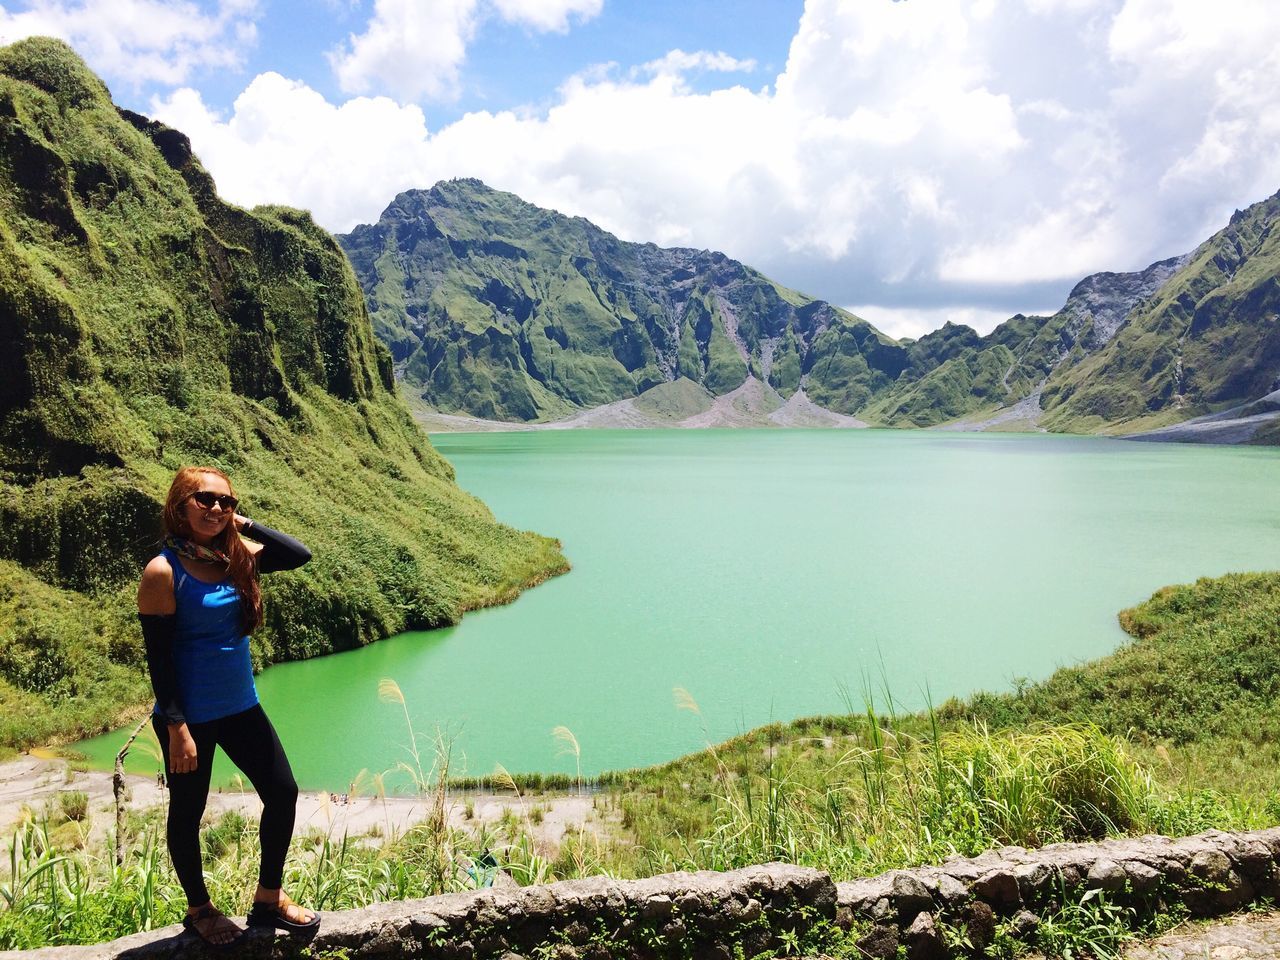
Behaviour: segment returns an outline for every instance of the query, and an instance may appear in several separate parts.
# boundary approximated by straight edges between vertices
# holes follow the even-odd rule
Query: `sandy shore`
[[[88,843],[99,841],[114,826],[115,806],[111,774],[103,771],[75,771],[62,759],[26,755],[0,764],[0,827],[5,833],[30,812],[38,816],[46,807],[56,811],[63,793],[82,792],[89,796]],[[543,852],[554,853],[568,830],[588,829],[603,833],[606,815],[596,809],[592,796],[548,795],[521,798],[511,795],[466,792],[449,795],[447,806],[450,823],[466,829],[496,823],[510,809]],[[295,836],[318,831],[329,836],[400,835],[430,814],[429,797],[340,797],[327,793],[303,792],[299,798]],[[214,791],[210,796],[206,819],[215,819],[224,811],[234,810],[256,819],[262,807],[254,793]],[[127,776],[127,803],[131,810],[143,810],[166,803],[166,792],[154,777]]]

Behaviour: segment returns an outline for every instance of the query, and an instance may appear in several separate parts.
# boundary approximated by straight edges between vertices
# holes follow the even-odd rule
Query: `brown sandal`
[[[207,946],[216,950],[228,949],[238,943],[245,933],[232,920],[211,904],[207,904],[194,914],[187,914],[182,921],[183,927]],[[225,919],[235,933],[227,940],[213,940],[219,930],[218,919]],[[202,930],[200,925],[206,921],[212,921]],[[231,932],[223,925],[220,932],[226,933]]]

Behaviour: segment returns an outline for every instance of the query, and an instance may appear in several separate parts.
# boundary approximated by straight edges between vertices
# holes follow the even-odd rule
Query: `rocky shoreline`
[[[860,419],[833,412],[816,404],[800,389],[784,400],[773,388],[750,376],[738,389],[716,398],[707,393],[704,406],[692,411],[677,409],[666,412],[646,400],[647,394],[588,409],[559,420],[532,423],[492,420],[439,412],[407,397],[417,422],[429,433],[563,430],[570,429],[830,428],[864,428],[870,425]],[[1165,427],[1120,437],[1126,440],[1237,445],[1253,442],[1260,430],[1280,420],[1280,389],[1251,403]],[[1044,433],[1039,404],[1041,385],[1032,395],[983,416],[969,416],[923,429],[947,432],[1015,432]]]

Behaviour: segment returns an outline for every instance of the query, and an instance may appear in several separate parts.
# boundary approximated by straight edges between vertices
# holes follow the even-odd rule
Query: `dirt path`
[[[1132,947],[1123,953],[1127,960],[1242,960],[1280,957],[1280,913],[1249,914],[1210,924],[1187,924],[1153,941]]]
[[[0,764],[0,837],[30,812],[39,818],[46,809],[57,814],[61,795],[81,791],[89,796],[87,843],[98,843],[114,826],[115,808],[111,774],[103,771],[72,771],[64,760],[24,756]],[[448,799],[449,820],[454,826],[470,828],[499,821],[509,809],[519,819],[521,826],[544,851],[556,850],[567,831],[582,828],[603,830],[605,815],[596,809],[592,796],[559,795],[521,798],[489,793],[454,793]],[[299,796],[295,835],[317,831],[331,836],[398,835],[429,815],[430,800],[422,797],[343,797],[329,793],[305,792]],[[218,790],[211,794],[208,809],[213,818],[230,809],[257,819],[262,808],[256,794]],[[164,804],[167,796],[155,778],[129,775],[127,784],[129,809],[141,810]]]

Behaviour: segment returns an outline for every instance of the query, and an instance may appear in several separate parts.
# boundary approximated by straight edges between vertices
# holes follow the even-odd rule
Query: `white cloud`
[[[808,0],[784,71],[769,86],[695,91],[683,79],[688,69],[746,69],[731,53],[677,52],[632,70],[592,70],[567,79],[548,109],[472,113],[430,133],[419,110],[374,97],[333,105],[305,87],[268,74],[250,84],[228,117],[214,117],[190,91],[156,103],[159,117],[187,131],[228,198],[244,204],[269,200],[312,208],[320,222],[340,232],[374,219],[397,191],[453,176],[476,176],[542,205],[587,217],[627,239],[718,248],[816,296],[840,302],[922,304],[901,329],[959,315],[937,303],[1001,302],[1054,310],[1074,282],[1093,271],[1136,269],[1186,249],[1224,222],[1231,209],[1273,193],[1280,183],[1280,26],[1261,0],[1220,0],[1209,24],[1198,0],[1044,0],[1027,4],[973,0]],[[484,15],[471,0],[448,0],[462,24]],[[395,5],[381,0],[374,23]]]
[[[1272,52],[1276,30],[1275,5],[1269,0],[1228,0],[1210,5],[1198,0],[1128,0],[1112,22],[1109,40],[1111,54],[1117,60],[1133,64],[1154,77],[1170,74],[1202,74],[1205,69],[1237,68],[1243,63]]]
[[[944,251],[939,268],[939,276],[943,280],[975,284],[1008,284],[1081,277],[1099,269],[1099,265],[1123,263],[1128,255],[1107,209],[1093,198],[1083,198],[1076,204],[1048,209],[1036,218],[1003,232],[1000,239],[988,244],[974,245],[962,242]]]
[[[635,70],[632,75],[677,75],[694,71],[729,72],[753,72],[756,67],[755,61],[750,59],[738,59],[724,52],[697,51],[690,53],[677,49],[669,52],[661,58],[648,62]]]
[[[374,15],[363,34],[350,36],[346,45],[329,56],[341,89],[349,94],[387,89],[407,100],[418,98],[441,99],[456,95],[459,71],[476,26],[477,0],[376,0]]]
[[[1108,51],[1116,64],[1127,72],[1127,82],[1117,90],[1117,101],[1136,115],[1144,104],[1176,105],[1179,112],[1189,112],[1194,120],[1181,136],[1172,139],[1153,178],[1161,191],[1171,196],[1259,196],[1273,192],[1280,183],[1280,103],[1273,94],[1280,85],[1280,19],[1268,0],[1235,0],[1210,6],[1184,0],[1129,0],[1111,26]]]
[[[984,336],[1012,316],[1012,312],[960,306],[925,308],[904,308],[873,305],[859,305],[845,308],[896,339],[907,337],[916,339],[949,323],[968,326]],[[1059,309],[1060,304],[1052,307],[1021,310],[1027,315],[1051,315]]]
[[[215,177],[221,196],[243,205],[284,202],[311,209],[327,224],[352,224],[383,208],[396,192],[418,184],[421,148],[428,140],[425,116],[417,105],[401,106],[387,98],[354,98],[337,107],[311,88],[273,73],[260,74],[236,100],[231,118],[225,120],[209,110],[195,90],[184,88],[152,104],[153,113],[185,132],[198,147],[200,158]]]
[[[246,47],[257,41],[254,19],[257,13],[256,0],[221,0],[211,12],[192,2],[166,2],[162,0],[87,0],[72,4],[35,0],[23,12],[12,12],[0,6],[0,37],[7,41],[38,34],[59,36],[81,49],[103,70],[136,82],[180,82],[199,66],[229,67],[239,63]]]
[[[1027,0],[1028,7],[1034,12],[1042,15],[1053,14],[1064,11],[1071,12],[1082,12],[1097,9],[1103,9],[1110,5],[1109,0]]]
[[[477,0],[376,0],[373,15],[363,33],[350,35],[346,43],[328,55],[341,89],[348,93],[389,93],[407,102],[415,99],[450,100],[457,96],[460,73],[468,48],[485,14],[541,32],[566,32],[571,18],[587,20],[599,13],[603,0],[489,0],[488,7]]]
[[[84,0],[68,3],[57,0],[30,0],[20,12],[0,5],[0,42],[6,43],[29,36],[44,35],[59,37],[69,43],[110,81],[120,80],[135,86],[153,82],[171,85],[186,82],[195,71],[204,68],[233,69],[241,64],[245,54],[256,42],[257,0],[218,0],[212,9],[184,0]]]
[[[494,6],[501,17],[510,22],[523,24],[540,32],[564,32],[568,30],[571,17],[580,21],[587,21],[599,14],[603,5],[603,0],[492,0]]]

